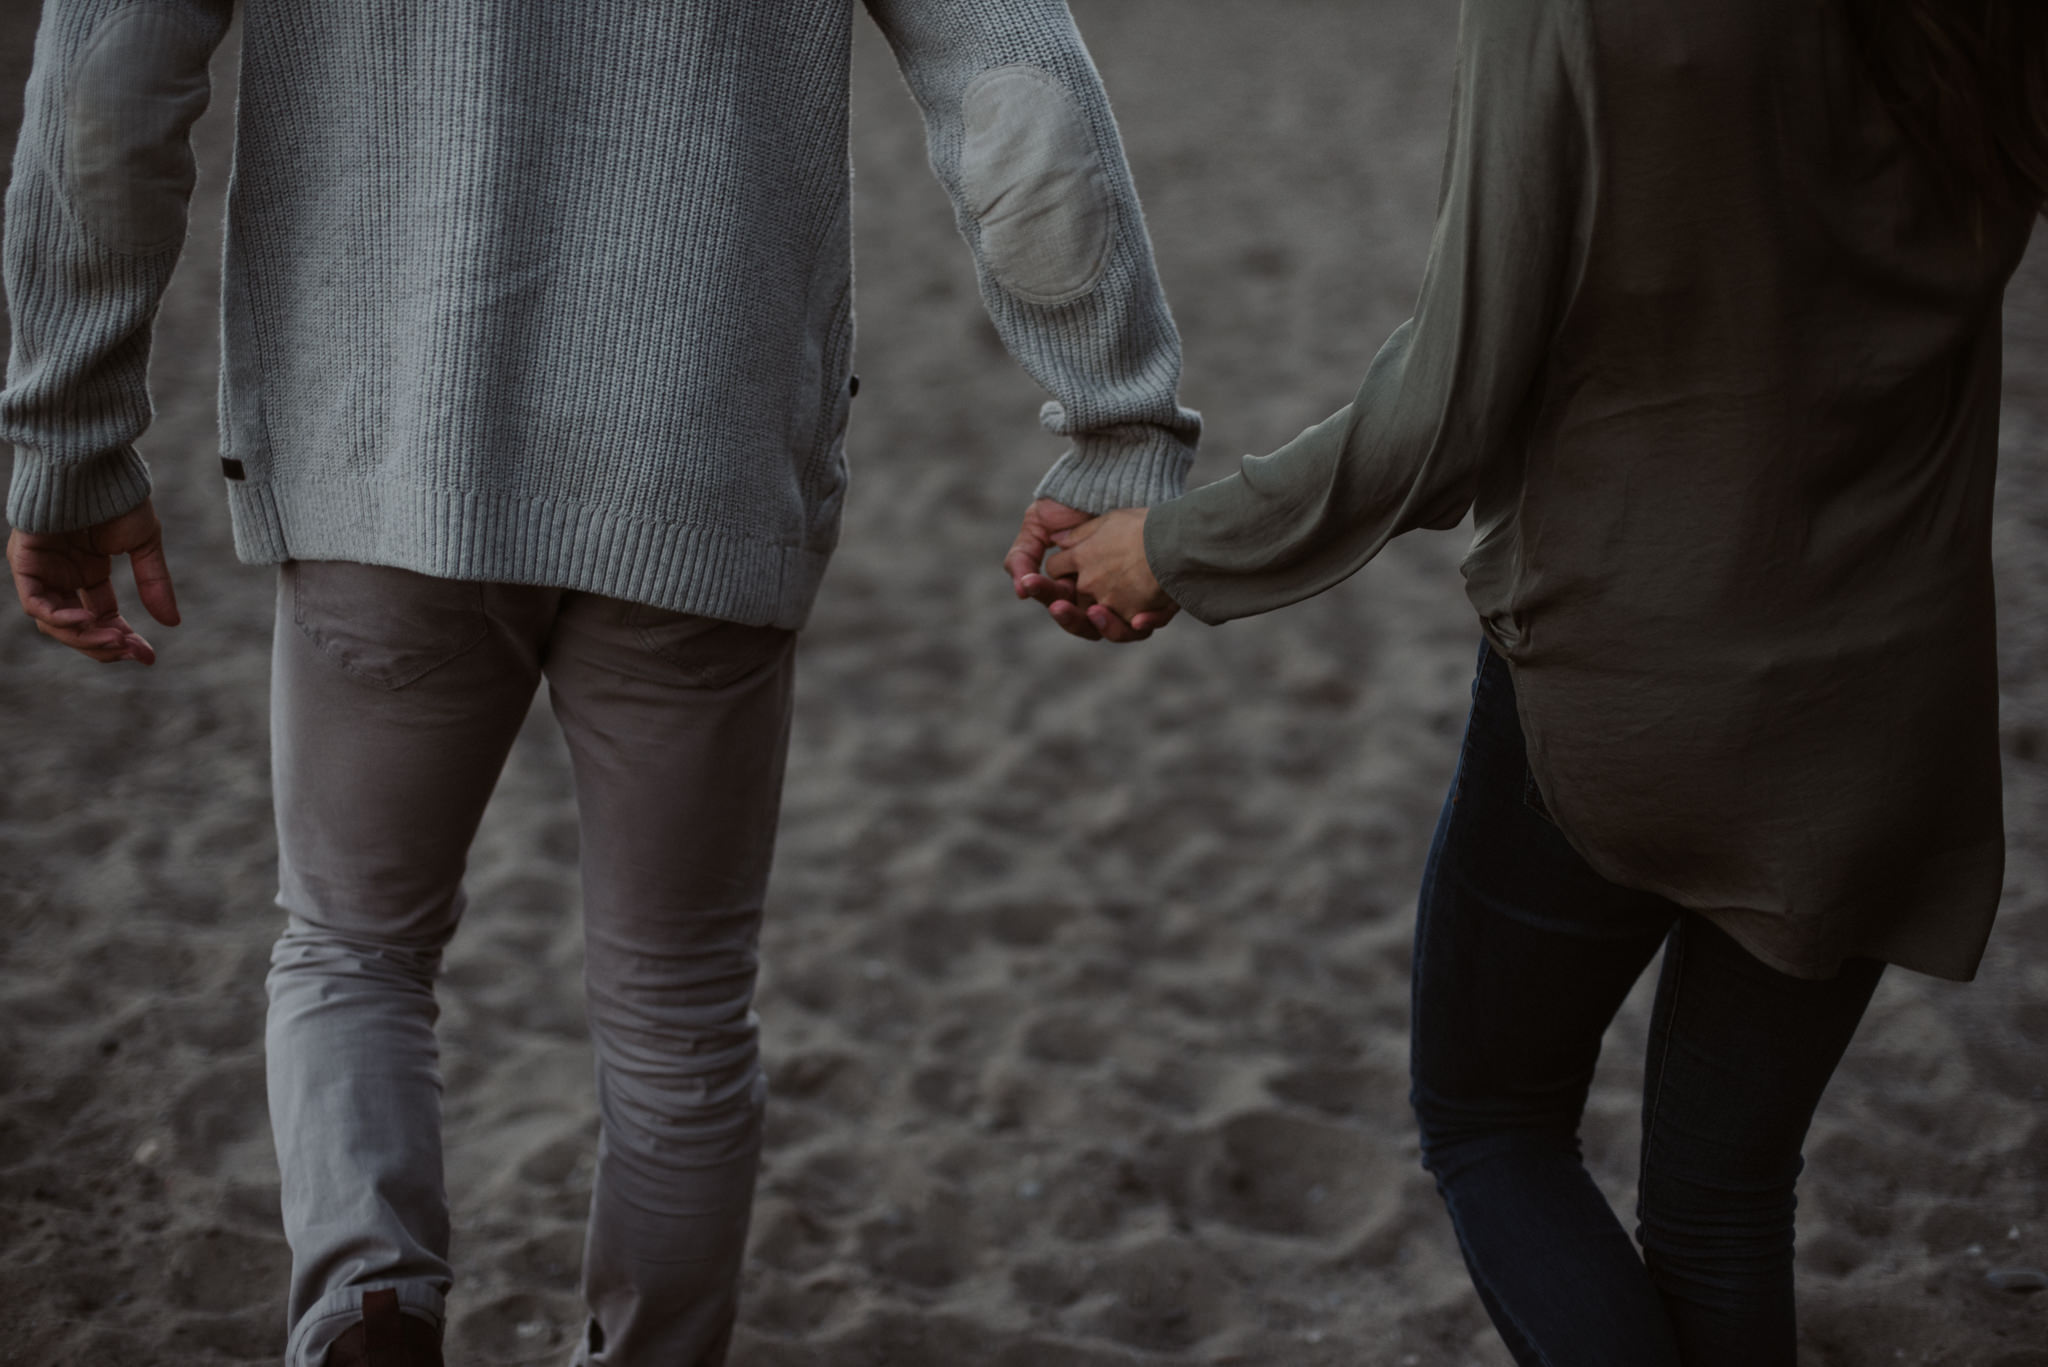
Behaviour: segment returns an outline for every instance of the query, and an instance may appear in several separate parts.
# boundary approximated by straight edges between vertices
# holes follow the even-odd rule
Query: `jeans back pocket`
[[[364,682],[390,690],[405,688],[478,645],[489,632],[482,583],[438,578],[394,567],[341,561],[289,561],[282,567],[292,598],[294,620],[301,632],[341,669]]]
[[[794,639],[795,632],[785,628],[754,626],[633,603],[627,609],[627,623],[640,647],[669,666],[671,678],[684,687],[713,690],[735,684],[779,660]]]

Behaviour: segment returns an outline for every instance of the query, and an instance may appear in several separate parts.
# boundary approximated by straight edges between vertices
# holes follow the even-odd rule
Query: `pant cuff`
[[[445,1297],[427,1282],[386,1280],[342,1287],[327,1294],[307,1311],[290,1334],[285,1357],[286,1367],[322,1367],[331,1343],[362,1319],[361,1299],[370,1291],[387,1288],[396,1291],[401,1312],[430,1321],[438,1330],[445,1324]]]

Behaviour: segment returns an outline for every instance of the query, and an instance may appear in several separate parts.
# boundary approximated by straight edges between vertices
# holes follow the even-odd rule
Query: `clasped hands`
[[[1041,601],[1060,628],[1081,638],[1125,643],[1145,640],[1180,611],[1154,577],[1145,555],[1143,533],[1147,509],[1124,507],[1096,517],[1048,499],[1038,499],[1026,509],[1019,533],[1004,561],[1018,598]]]

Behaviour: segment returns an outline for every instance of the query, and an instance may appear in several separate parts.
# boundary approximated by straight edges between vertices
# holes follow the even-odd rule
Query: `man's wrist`
[[[1071,507],[1096,514],[1120,507],[1145,507],[1177,497],[1184,491],[1194,452],[1169,434],[1159,433],[1156,437],[1136,443],[1115,438],[1079,439],[1042,479],[1033,497],[1051,499]]]
[[[151,497],[152,485],[147,465],[131,445],[125,445],[81,459],[61,460],[29,448],[17,447],[7,503],[9,525],[22,531],[52,533],[72,531],[110,521],[140,506]]]

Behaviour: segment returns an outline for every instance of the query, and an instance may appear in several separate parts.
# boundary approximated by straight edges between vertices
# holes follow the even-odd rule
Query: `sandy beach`
[[[1033,422],[1041,394],[1000,350],[887,48],[861,18],[855,96],[860,388],[843,546],[801,647],[800,698],[759,993],[772,1105],[733,1367],[1138,1367],[1151,1364],[1507,1367],[1417,1155],[1406,1098],[1408,960],[1415,886],[1458,743],[1477,634],[1457,573],[1462,533],[1408,537],[1342,588],[1285,612],[1212,630],[1188,619],[1128,649],[1072,641],[1011,595],[999,562],[1037,477],[1060,450]],[[30,1367],[218,1367],[279,1357],[287,1263],[262,1085],[263,974],[277,926],[266,721],[273,572],[235,563],[215,452],[215,296],[234,75],[228,52],[198,138],[202,179],[193,237],[158,324],[151,460],[186,625],[153,631],[155,669],[95,667],[10,620],[0,646],[0,1361]],[[1183,395],[1209,422],[1197,479],[1212,479],[1345,403],[1374,351],[1410,309],[1428,242],[1448,107],[1455,6],[1411,0],[1074,0],[1117,110],[1187,354]],[[1815,1121],[1801,1192],[1802,1367],[2048,1367],[2048,1295],[1999,1289],[1999,1271],[2048,1268],[2048,231],[2042,231],[2007,300],[2007,393],[1997,528],[2009,866],[2001,921],[1975,984],[1890,974]],[[442,985],[448,1166],[459,1276],[447,1340],[451,1365],[564,1363],[582,1317],[574,1288],[596,1123],[581,998],[576,820],[565,753],[541,702],[512,757],[470,862],[470,909]],[[1620,1208],[1632,1208],[1647,979],[1613,1026],[1586,1122],[1590,1166]],[[36,0],[12,0],[0,21],[0,133],[11,148]]]

